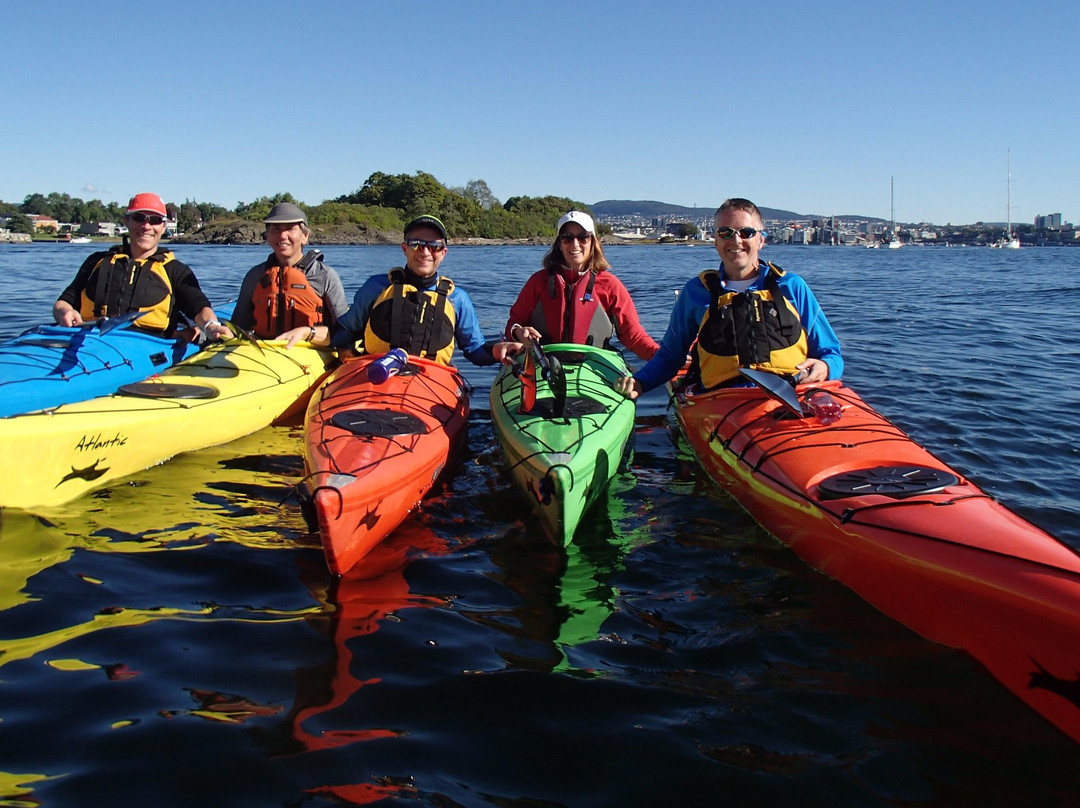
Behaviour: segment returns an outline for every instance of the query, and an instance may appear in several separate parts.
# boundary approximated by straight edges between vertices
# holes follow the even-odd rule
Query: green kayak
[[[615,380],[630,373],[622,357],[614,352],[582,345],[554,344],[528,353],[523,361],[501,367],[490,393],[491,419],[515,487],[521,491],[553,540],[563,544],[569,543],[585,511],[600,497],[621,463],[632,436],[635,413],[635,403],[613,390]]]

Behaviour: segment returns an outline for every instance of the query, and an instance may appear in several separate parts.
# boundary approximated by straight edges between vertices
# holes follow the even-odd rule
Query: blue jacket
[[[645,391],[656,388],[674,377],[683,366],[709,304],[709,291],[699,277],[694,277],[687,282],[679,295],[671,315],[668,327],[657,352],[635,375]],[[779,286],[784,296],[792,302],[807,333],[808,356],[825,362],[828,366],[830,379],[840,379],[844,366],[839,341],[808,285],[802,278],[788,272],[779,278]],[[763,288],[765,273],[760,274],[749,288],[755,291]],[[721,278],[724,272],[721,264]]]
[[[469,361],[477,365],[490,365],[496,363],[490,352],[485,346],[485,340],[471,299],[465,291],[455,284],[447,299],[453,307],[455,314],[455,343]],[[371,276],[355,294],[352,305],[340,319],[338,325],[340,329],[332,339],[331,345],[337,348],[350,347],[363,337],[366,323],[374,303],[390,284],[388,273]]]

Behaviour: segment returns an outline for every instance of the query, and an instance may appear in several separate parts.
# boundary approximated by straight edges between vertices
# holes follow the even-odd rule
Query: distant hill
[[[594,214],[599,217],[641,216],[648,219],[673,216],[691,219],[709,218],[714,214],[717,206],[707,207],[690,207],[649,200],[605,200],[590,205]],[[760,207],[763,218],[784,220],[822,218],[816,214],[800,214],[785,210]]]

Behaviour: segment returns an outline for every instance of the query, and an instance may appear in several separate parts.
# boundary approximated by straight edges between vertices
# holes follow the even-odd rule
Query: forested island
[[[290,202],[300,205],[307,213],[314,244],[390,244],[399,242],[404,224],[419,214],[437,215],[445,224],[453,240],[471,240],[551,243],[558,218],[569,209],[590,210],[584,203],[564,197],[548,196],[540,197],[514,196],[501,203],[491,192],[485,180],[472,180],[464,188],[449,188],[427,173],[389,175],[378,171],[370,176],[357,191],[310,206],[286,192],[238,204],[232,211],[215,203],[186,200],[181,203],[165,202],[174,228],[174,242],[252,244],[263,243],[263,220],[275,203]],[[0,202],[0,213],[11,217],[6,227],[13,232],[34,233],[33,216],[47,216],[72,232],[86,232],[85,224],[123,221],[124,205],[96,200],[85,201],[65,194],[31,194],[21,203]]]

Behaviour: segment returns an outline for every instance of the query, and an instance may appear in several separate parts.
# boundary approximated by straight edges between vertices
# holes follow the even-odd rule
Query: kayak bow
[[[612,351],[575,344],[554,344],[543,349],[544,364],[538,379],[525,360],[525,369],[503,365],[492,386],[490,396],[492,422],[513,483],[538,516],[546,533],[559,544],[569,543],[585,511],[602,495],[629,447],[633,429],[635,410],[634,403],[613,389],[615,380],[630,373],[620,355]]]

